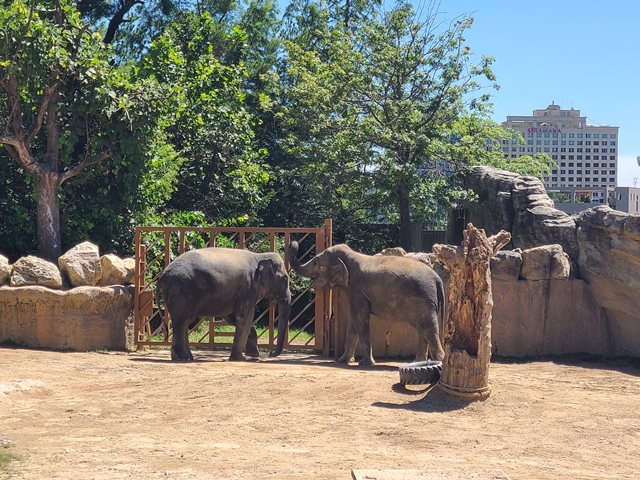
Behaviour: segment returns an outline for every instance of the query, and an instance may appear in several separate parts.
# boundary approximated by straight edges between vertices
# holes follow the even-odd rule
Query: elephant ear
[[[344,263],[338,258],[336,263],[331,266],[329,274],[329,279],[330,287],[341,286],[347,286],[349,282],[349,275],[348,270]]]
[[[272,261],[268,260],[264,260],[259,263],[257,270],[257,273],[261,283],[266,286],[270,284],[275,276],[274,271],[274,266]]]

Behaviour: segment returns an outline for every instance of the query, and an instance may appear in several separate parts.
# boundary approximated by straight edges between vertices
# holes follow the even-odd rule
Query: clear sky
[[[544,109],[553,102],[565,109],[573,108],[580,111],[590,124],[606,124],[619,127],[619,163],[618,186],[633,186],[635,177],[640,188],[640,168],[636,160],[640,153],[640,50],[640,0],[613,0],[606,2],[593,0],[571,1],[441,0],[439,9],[445,19],[451,19],[466,13],[474,17],[474,25],[465,38],[478,60],[483,53],[495,57],[493,69],[502,88],[493,92],[494,120],[499,123],[506,120],[506,115],[532,115],[534,109]]]

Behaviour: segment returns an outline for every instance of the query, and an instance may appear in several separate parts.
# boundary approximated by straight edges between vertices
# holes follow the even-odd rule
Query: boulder
[[[522,251],[522,264],[520,272],[520,279],[533,281],[546,280],[555,280],[568,279],[571,271],[571,266],[569,256],[563,251],[562,245],[547,245]]]
[[[62,278],[59,268],[53,263],[34,256],[27,256],[19,259],[13,264],[13,268],[10,280],[10,285],[14,287],[32,285],[39,285],[55,289],[62,289]]]
[[[98,246],[88,242],[84,242],[69,250],[57,260],[60,270],[65,276],[72,287],[87,286],[95,286],[102,277],[102,271]]]
[[[550,244],[560,244],[573,261],[577,259],[578,251],[575,220],[568,214],[554,208],[554,203],[548,196],[541,181],[537,178],[499,170],[491,167],[479,166],[471,168],[465,180],[465,186],[478,194],[479,201],[465,205],[466,215],[465,224],[471,223],[478,228],[483,228],[488,236],[496,235],[501,229],[512,233],[512,241],[506,248],[516,248],[527,249]],[[447,238],[456,238],[452,229],[455,223],[450,220]]]
[[[410,252],[405,255],[406,257],[415,259],[424,263],[431,267],[433,265],[432,262],[432,258],[435,259],[435,255],[431,253],[432,254],[430,254],[423,252]]]
[[[0,255],[0,285],[4,284],[8,280],[10,276],[12,271],[12,267],[9,263],[9,261],[7,257]]]
[[[107,254],[101,257],[102,277],[98,285],[126,285],[134,283],[135,271],[135,260],[132,258],[128,258],[122,259],[113,254]]]
[[[561,245],[564,251],[573,259],[577,259],[578,251],[576,232],[576,225],[574,219],[566,213],[546,205],[540,205],[529,208],[515,211],[514,223],[512,231],[512,240],[514,246],[523,250],[544,245],[557,244]]]
[[[382,250],[381,255],[390,256],[404,256],[406,255],[406,251],[401,247],[389,247],[391,248],[386,248]]]
[[[497,279],[507,281],[517,281],[520,275],[521,266],[523,262],[521,253],[518,251],[507,251],[499,251],[495,256],[490,259],[490,268],[492,279]]]
[[[576,214],[577,233],[580,254],[577,261],[580,277],[589,284],[596,299],[612,320],[613,329],[620,332],[623,353],[640,356],[640,275],[640,217],[617,211],[603,205]]]

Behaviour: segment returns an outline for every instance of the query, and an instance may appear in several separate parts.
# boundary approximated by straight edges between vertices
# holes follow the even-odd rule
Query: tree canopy
[[[484,164],[540,176],[550,160],[547,156],[510,158],[486,145],[516,136],[491,121],[491,90],[498,88],[490,56],[476,56],[464,37],[474,20],[466,15],[446,20],[433,2],[414,6],[403,0],[390,7],[376,0],[292,0],[281,16],[272,0],[249,0],[245,3],[228,0],[185,1],[159,0],[8,0],[0,13],[0,39],[5,47],[0,57],[0,175],[0,252],[13,257],[38,251],[42,257],[54,259],[78,241],[91,239],[110,252],[131,253],[134,225],[161,223],[296,226],[320,225],[324,218],[333,218],[338,240],[371,250],[392,242],[390,232],[399,231],[396,241],[409,250],[411,223],[443,223],[445,209],[470,196],[458,184],[458,175],[471,165]]]

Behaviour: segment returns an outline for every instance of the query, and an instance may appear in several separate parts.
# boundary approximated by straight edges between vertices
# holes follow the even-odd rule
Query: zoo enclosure
[[[332,245],[332,221],[328,218],[320,228],[183,227],[156,227],[138,226],[135,232],[135,249],[134,342],[138,348],[145,346],[171,346],[170,313],[162,312],[161,306],[155,304],[155,288],[157,280],[170,262],[186,251],[207,247],[221,247],[245,249],[256,252],[276,252],[282,256],[289,272],[292,295],[290,330],[284,348],[300,350],[318,350],[330,357],[337,327],[332,316],[332,295],[330,291],[310,291],[310,281],[296,275],[290,269],[288,249],[292,240],[297,240],[300,245],[300,260],[304,262]],[[190,327],[190,347],[230,348],[234,332],[224,328],[228,323],[221,318],[202,318]],[[264,299],[256,307],[254,322],[258,335],[258,347],[275,349],[277,337],[276,328],[278,319],[274,306]]]

